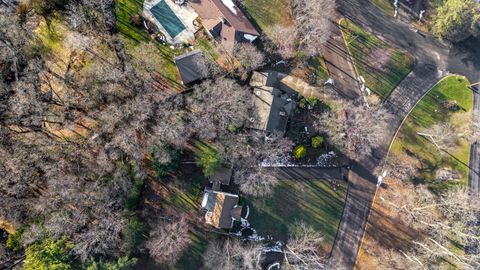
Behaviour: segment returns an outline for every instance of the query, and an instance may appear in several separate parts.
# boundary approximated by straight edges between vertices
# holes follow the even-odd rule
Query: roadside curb
[[[438,85],[443,81],[448,78],[453,77],[461,77],[466,79],[466,77],[461,75],[455,74],[445,76],[438,81],[427,91],[423,94],[421,98],[417,100],[417,101],[403,119],[396,131],[390,144],[385,158],[386,161],[390,155],[391,149],[397,137],[399,132],[407,118],[409,117],[411,113],[424,98]],[[361,251],[363,244],[364,246],[366,232],[368,228],[368,218],[367,220],[365,230],[364,230],[360,244],[359,249],[356,255],[355,264],[356,265],[357,265],[358,255]],[[379,186],[376,187],[375,193],[370,206],[369,209],[369,213],[373,207],[374,203],[375,203],[379,188]],[[385,162],[382,167],[382,171],[384,171],[385,166]]]

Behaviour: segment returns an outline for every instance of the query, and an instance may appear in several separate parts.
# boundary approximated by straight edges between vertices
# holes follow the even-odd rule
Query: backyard
[[[365,85],[376,95],[381,99],[385,100],[396,86],[406,77],[413,67],[414,60],[412,56],[406,52],[391,46],[377,37],[367,32],[347,19],[342,19],[340,23],[342,30],[349,52],[353,59],[354,65],[359,75],[365,79]]]
[[[392,154],[404,159],[413,159],[418,169],[418,175],[414,180],[417,182],[425,182],[432,189],[436,191],[442,191],[452,185],[462,184],[466,184],[469,170],[468,166],[470,151],[470,144],[467,138],[471,130],[473,101],[472,90],[468,88],[469,82],[464,77],[456,76],[450,76],[439,82],[416,106],[404,122],[392,146]],[[439,150],[432,142],[431,139],[418,135],[417,132],[429,133],[429,128],[437,124],[445,124],[450,123],[459,139],[453,148],[448,150],[443,149]],[[454,175],[459,174],[453,180],[447,181],[437,181],[439,170],[446,171],[452,170]],[[451,109],[452,103],[455,109]]]
[[[150,42],[152,41],[148,32],[141,26],[136,26],[132,24],[132,16],[141,14],[143,9],[143,0],[115,0],[115,8],[117,29],[122,36],[127,49],[135,58],[135,48],[140,44]],[[155,41],[156,48],[158,49],[157,53],[164,59],[156,71],[172,81],[178,81],[177,70],[173,60],[174,57],[183,53],[184,50],[172,49]]]
[[[244,0],[243,4],[253,24],[264,32],[268,34],[271,27],[277,25],[288,26],[293,24],[293,22],[289,10],[289,0]]]
[[[333,190],[332,183],[326,180],[311,180],[307,181],[299,180],[282,180],[270,197],[265,199],[259,198],[251,198],[245,199],[250,211],[248,218],[252,228],[256,230],[259,235],[264,237],[271,236],[273,240],[281,240],[286,241],[298,222],[303,222],[317,230],[323,235],[325,239],[323,247],[324,252],[329,252],[333,244],[336,233],[341,217],[346,196],[346,182],[342,181],[337,181],[338,186]]]

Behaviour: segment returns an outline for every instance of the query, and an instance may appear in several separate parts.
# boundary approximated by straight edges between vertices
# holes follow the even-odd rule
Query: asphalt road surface
[[[368,0],[343,0],[337,2],[340,14],[365,28],[370,32],[387,40],[395,45],[408,51],[416,58],[416,65],[412,71],[400,84],[389,97],[385,105],[395,116],[385,133],[385,138],[377,147],[372,155],[366,156],[360,161],[351,165],[351,170],[348,177],[349,183],[347,198],[342,218],[331,254],[332,259],[344,264],[347,269],[354,269],[357,255],[360,248],[372,202],[376,191],[377,178],[373,173],[387,155],[389,146],[397,130],[405,117],[432,86],[442,77],[450,73],[465,75],[473,82],[480,81],[480,47],[477,40],[471,40],[460,46],[451,47],[440,42],[433,37],[425,34],[421,35],[414,33],[410,26],[387,15]]]

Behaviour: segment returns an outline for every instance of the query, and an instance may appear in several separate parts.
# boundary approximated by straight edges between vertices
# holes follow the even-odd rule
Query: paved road
[[[469,187],[472,192],[477,195],[480,195],[480,146],[479,148],[480,141],[478,137],[477,137],[475,142],[471,145],[470,163],[469,180]],[[480,121],[480,87],[475,87],[474,96],[474,115],[473,117],[474,121]]]
[[[336,23],[332,22],[330,26],[332,37],[326,44],[321,46],[321,52],[328,70],[331,76],[334,80],[334,86],[338,93],[346,97],[354,99],[360,97],[360,86],[357,80],[355,71],[340,30]]]
[[[370,209],[376,190],[377,179],[372,173],[381,163],[388,152],[388,148],[404,118],[420,98],[443,76],[450,72],[465,75],[472,81],[478,81],[480,77],[480,53],[474,50],[480,50],[480,46],[475,47],[478,41],[474,40],[464,46],[451,49],[431,36],[415,34],[409,26],[386,15],[368,0],[342,0],[337,2],[339,12],[346,17],[378,36],[383,38],[408,51],[416,57],[416,65],[413,70],[400,84],[393,92],[385,103],[386,107],[394,113],[395,117],[385,134],[384,142],[380,143],[371,156],[365,156],[360,162],[352,164],[349,176],[349,190],[343,215],[331,254],[333,259],[343,263],[349,269],[353,269],[365,229]]]

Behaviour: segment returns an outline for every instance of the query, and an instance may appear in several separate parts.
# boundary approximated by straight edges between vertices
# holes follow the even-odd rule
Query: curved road
[[[336,2],[340,14],[365,28],[372,33],[387,40],[395,45],[408,51],[416,58],[416,65],[412,71],[393,92],[384,104],[395,116],[385,135],[383,143],[379,144],[372,155],[364,157],[361,161],[353,163],[349,175],[348,193],[343,215],[331,254],[333,259],[345,265],[346,269],[353,269],[363,236],[371,206],[375,195],[377,179],[373,174],[376,168],[382,164],[395,133],[408,113],[423,96],[440,78],[449,73],[453,73],[465,75],[473,82],[480,81],[480,53],[471,50],[475,48],[479,51],[478,40],[474,40],[462,47],[451,48],[428,35],[422,35],[414,33],[410,26],[387,15],[368,0],[341,0]]]

